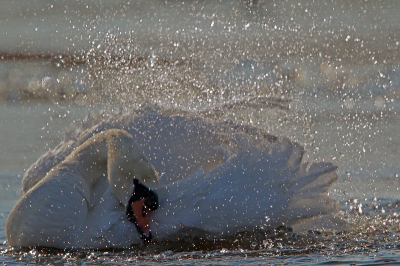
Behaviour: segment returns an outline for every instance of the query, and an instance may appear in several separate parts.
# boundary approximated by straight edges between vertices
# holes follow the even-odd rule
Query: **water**
[[[122,1],[101,3],[39,0],[29,3],[23,0],[4,3],[6,7],[0,11],[1,42],[0,79],[1,116],[0,141],[2,149],[0,164],[0,244],[2,263],[92,264],[96,263],[119,264],[137,263],[194,264],[329,264],[378,265],[399,263],[399,166],[400,139],[398,134],[400,122],[397,114],[400,110],[399,20],[398,15],[400,7],[397,1],[242,1],[223,1],[214,3],[165,1],[155,3],[142,1],[130,2]],[[331,228],[318,221],[304,225],[296,225],[295,233],[277,232],[238,236],[239,244],[233,239],[210,243],[171,243],[122,251],[90,252],[62,252],[51,250],[9,251],[4,230],[8,213],[21,196],[20,183],[25,170],[41,155],[61,142],[66,127],[77,124],[89,113],[103,111],[105,117],[114,112],[138,107],[144,100],[167,108],[178,109],[180,113],[191,112],[216,122],[228,120],[240,124],[256,126],[273,135],[283,135],[305,146],[307,161],[333,161],[338,167],[339,179],[329,191],[340,202],[342,211],[334,219],[348,223],[344,231]],[[209,113],[211,109],[221,111]]]

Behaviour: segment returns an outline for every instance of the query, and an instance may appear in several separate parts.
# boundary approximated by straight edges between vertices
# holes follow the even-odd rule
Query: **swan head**
[[[149,222],[150,211],[155,211],[158,207],[158,197],[156,192],[142,184],[137,178],[133,178],[133,191],[126,209],[126,215],[129,221],[135,224],[135,226],[143,242],[147,242],[151,241],[152,237]]]
[[[148,158],[144,155],[139,146],[128,132],[121,130],[111,129],[104,132],[109,135],[107,139],[108,155],[107,162],[108,178],[111,189],[118,200],[126,206],[126,213],[128,220],[134,223],[143,241],[151,241],[151,236],[149,222],[149,216],[150,212],[158,208],[158,199],[157,194],[152,190],[158,187],[159,181],[159,177],[157,172]]]

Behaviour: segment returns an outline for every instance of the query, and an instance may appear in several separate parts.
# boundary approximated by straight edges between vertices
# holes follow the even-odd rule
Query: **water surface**
[[[0,17],[0,57],[0,113],[2,125],[0,129],[0,239],[3,263],[94,264],[162,263],[201,264],[329,264],[378,265],[399,263],[399,184],[400,122],[398,117],[400,86],[399,43],[399,1],[222,1],[213,3],[177,1],[94,2],[89,0],[80,2],[39,0],[30,2],[20,0],[6,2]],[[239,236],[240,246],[232,239],[216,243],[189,242],[146,247],[135,247],[130,250],[98,252],[63,252],[51,250],[10,251],[7,245],[4,228],[7,215],[21,195],[20,184],[24,172],[37,158],[62,140],[66,126],[77,125],[89,113],[103,112],[105,117],[119,110],[136,108],[145,101],[195,114],[215,122],[228,121],[258,127],[271,134],[284,136],[305,146],[307,161],[333,161],[338,167],[339,179],[329,191],[341,203],[341,211],[334,219],[347,225],[343,231],[320,222],[295,227],[296,232],[255,233],[249,236]],[[207,113],[212,108],[222,112]]]

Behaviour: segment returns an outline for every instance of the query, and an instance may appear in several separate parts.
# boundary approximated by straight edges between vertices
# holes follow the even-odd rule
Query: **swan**
[[[101,114],[87,118],[79,128],[71,128],[62,142],[54,149],[46,153],[29,168],[23,178],[22,187],[24,195],[11,212],[7,221],[6,230],[8,245],[15,247],[44,246],[62,248],[124,248],[150,240],[162,241],[192,234],[210,239],[226,237],[241,231],[248,231],[263,226],[274,227],[293,224],[301,220],[322,215],[334,214],[339,211],[339,204],[326,192],[337,179],[336,166],[323,162],[310,164],[303,162],[304,149],[300,145],[285,138],[272,136],[252,127],[240,126],[229,122],[211,123],[204,119],[146,106],[139,109],[117,114],[105,120]],[[109,134],[120,134],[128,145],[122,145],[116,160],[110,153]],[[103,162],[99,162],[99,153],[88,157],[99,144]],[[140,167],[134,163],[137,157],[141,158]],[[71,172],[75,167],[80,172]]]

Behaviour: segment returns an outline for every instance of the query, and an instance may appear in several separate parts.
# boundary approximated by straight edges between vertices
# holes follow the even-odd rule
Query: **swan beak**
[[[126,212],[127,219],[134,224],[143,242],[151,242],[152,238],[149,222],[150,211],[155,211],[158,207],[158,197],[156,193],[142,184],[135,177],[133,181],[134,187],[130,200],[127,205]]]
[[[149,221],[149,210],[144,203],[148,199],[146,198],[145,198],[131,203],[131,207],[133,212],[136,219],[137,226],[138,226],[142,229],[143,235],[144,236],[141,236],[147,240],[151,240],[150,228]]]

